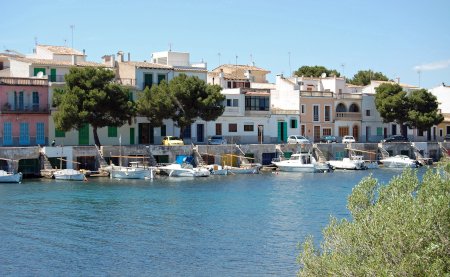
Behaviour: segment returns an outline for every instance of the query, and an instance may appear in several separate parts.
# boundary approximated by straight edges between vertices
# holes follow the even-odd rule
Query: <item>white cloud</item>
[[[448,67],[450,66],[450,60],[445,60],[443,61],[439,61],[426,64],[418,65],[413,68],[416,71],[429,71],[447,68]]]

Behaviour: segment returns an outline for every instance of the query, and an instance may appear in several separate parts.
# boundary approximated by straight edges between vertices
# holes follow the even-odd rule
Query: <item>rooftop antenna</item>
[[[75,25],[70,25],[71,30],[72,44],[71,46],[73,50],[74,47],[74,38],[73,37]]]
[[[253,63],[253,56],[254,55],[250,54],[250,64],[252,67]]]
[[[35,46],[39,45],[38,44],[38,39],[35,35],[34,40],[35,42]]]
[[[218,55],[219,61],[219,67],[221,64],[221,53],[220,52],[216,55]]]
[[[67,44],[67,39],[64,39],[64,45],[66,48]]]
[[[342,74],[345,79],[345,63],[343,63],[341,64],[342,70]]]
[[[169,52],[173,51],[172,50],[172,43],[169,43]]]
[[[421,72],[420,68],[417,72],[418,74],[419,88],[421,87]]]
[[[288,60],[290,78],[292,76],[291,63],[291,53],[289,50],[288,55]]]

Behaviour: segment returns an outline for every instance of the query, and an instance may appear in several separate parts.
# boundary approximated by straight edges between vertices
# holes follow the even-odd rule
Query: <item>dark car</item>
[[[219,135],[213,135],[215,136],[211,136],[208,140],[208,144],[213,145],[227,144],[227,141],[223,136]]]
[[[444,138],[444,142],[450,142],[450,134],[447,134]]]
[[[408,141],[410,140],[405,137],[401,135],[394,135],[390,136],[385,139],[381,140],[381,142],[410,142]]]
[[[322,136],[320,139],[320,142],[327,143],[334,143],[332,142],[336,143],[337,142],[337,138],[335,136],[329,135],[324,135],[326,136]]]

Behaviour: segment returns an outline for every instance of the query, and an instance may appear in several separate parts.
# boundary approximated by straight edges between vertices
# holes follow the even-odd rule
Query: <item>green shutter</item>
[[[52,69],[54,68],[50,69],[50,81],[52,82],[56,82],[56,69]]]
[[[46,75],[46,69],[44,68],[34,68],[34,76],[37,76],[38,73],[41,72],[44,74],[42,75]]]
[[[117,127],[113,126],[113,127],[108,126],[108,137],[117,137]]]
[[[383,131],[382,127],[377,127],[377,135],[379,136],[383,135]]]
[[[65,137],[65,132],[57,129],[55,127],[55,137]]]
[[[144,74],[144,90],[148,85],[149,89],[152,85],[153,81],[153,74]]]
[[[165,80],[166,79],[166,75],[164,74],[158,74],[158,84],[160,84],[162,80]]]
[[[79,145],[89,145],[89,125],[87,124],[86,123],[83,127],[78,130],[79,136]]]
[[[135,128],[131,128],[129,129],[130,135],[130,145],[134,145],[135,143]]]

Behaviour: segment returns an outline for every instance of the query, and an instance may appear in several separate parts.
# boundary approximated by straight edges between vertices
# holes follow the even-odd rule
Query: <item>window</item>
[[[359,108],[358,105],[353,103],[354,104],[351,104],[349,108],[349,112],[359,112]]]
[[[20,129],[19,140],[19,144],[23,145],[27,145],[30,143],[29,140],[29,131],[28,133],[29,128],[29,124],[24,122],[20,123]]]
[[[33,111],[38,111],[39,109],[39,93],[37,92],[32,92],[32,107]]]
[[[439,129],[439,136],[442,137],[443,135],[443,129]]]
[[[319,121],[319,107],[318,105],[314,105],[313,108],[313,121]]]
[[[153,74],[144,74],[144,90],[146,86],[147,87],[151,88],[151,87],[153,83]]]
[[[108,137],[117,137],[117,127],[113,126],[113,127],[108,126]]]
[[[450,134],[450,127],[448,124],[446,127],[446,134]]]
[[[55,129],[55,137],[65,137],[65,132],[57,129]]]
[[[423,130],[418,129],[418,136],[424,136],[424,134]]]
[[[186,127],[183,134],[185,135],[182,137],[187,138],[189,138],[190,140],[191,136],[191,125],[187,126]]]
[[[158,86],[160,84],[162,80],[166,80],[166,75],[164,74],[158,74],[157,78],[158,80],[158,84],[157,82]]]
[[[46,69],[44,68],[34,68],[34,76],[37,76],[39,72],[42,72],[44,76],[45,74],[46,76]]]
[[[233,123],[230,123],[229,126],[228,131],[231,132],[237,132],[237,124]]]
[[[44,123],[40,122],[39,122],[37,123],[36,124],[36,144],[41,144],[41,145],[45,144],[45,138]]]
[[[303,115],[306,111],[305,106],[303,103],[301,106],[301,112]]]
[[[297,128],[297,119],[291,119],[290,122],[290,128]]]
[[[252,124],[244,124],[244,131],[246,132],[250,132],[254,131],[254,125]]]
[[[21,91],[19,93],[19,104],[18,102],[19,106],[18,109],[20,110],[24,110],[24,93],[25,92]]]
[[[323,120],[327,121],[331,121],[331,106],[325,106],[324,109],[325,115],[325,119]]]
[[[349,127],[339,127],[339,136],[341,137],[345,137],[343,136],[349,135]]]
[[[342,89],[338,89],[338,93],[341,94],[342,94]]]
[[[323,127],[322,132],[324,136],[328,136],[331,135],[331,128],[324,128]]]
[[[220,123],[216,123],[216,127],[215,129],[216,131],[216,135],[222,135],[222,124]]]
[[[245,99],[245,110],[264,111],[268,111],[269,109],[270,103],[269,96],[246,96]]]
[[[233,107],[238,107],[238,99],[233,99]]]
[[[227,99],[226,102],[226,106],[229,107],[238,107],[238,99]]]
[[[166,126],[164,123],[161,127],[161,134],[162,138],[164,136],[166,136]]]
[[[366,116],[370,116],[371,114],[370,115],[370,110],[366,110]]]
[[[383,128],[381,127],[377,127],[377,136],[382,136],[383,134]]]
[[[11,145],[13,144],[12,133],[12,123],[10,122],[4,122],[3,131],[3,144],[6,145]]]
[[[233,82],[229,81],[227,83],[227,88],[232,88],[232,83]]]

